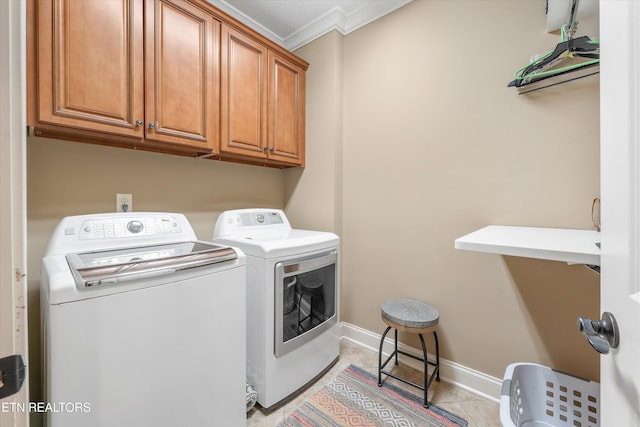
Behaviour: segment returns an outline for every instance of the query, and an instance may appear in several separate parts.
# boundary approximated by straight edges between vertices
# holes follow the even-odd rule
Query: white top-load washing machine
[[[214,242],[240,248],[247,256],[247,381],[256,388],[258,404],[267,409],[271,409],[287,400],[300,389],[326,371],[339,357],[339,238],[334,233],[293,229],[283,211],[274,209],[242,209],[224,212],[218,216],[214,231]]]
[[[41,300],[43,327],[44,389],[46,405],[45,422],[50,427],[109,427],[246,426],[245,397],[245,333],[246,259],[241,251],[221,245],[198,241],[187,219],[181,214],[131,212],[64,217],[52,234],[42,263]]]

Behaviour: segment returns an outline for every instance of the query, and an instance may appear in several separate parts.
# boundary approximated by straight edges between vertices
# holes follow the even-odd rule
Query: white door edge
[[[0,320],[0,357],[16,354],[22,355],[24,363],[28,365],[27,300],[26,271],[26,185],[25,173],[26,121],[26,1],[0,1],[0,237]],[[27,378],[19,393],[0,400],[0,427],[29,427],[29,390]]]

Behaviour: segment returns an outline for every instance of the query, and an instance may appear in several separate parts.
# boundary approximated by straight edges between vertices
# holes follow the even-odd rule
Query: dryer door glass
[[[276,319],[274,343],[274,352],[276,357],[281,356],[307,342],[328,329],[337,322],[337,251],[333,251],[309,257],[277,263],[275,274],[275,315]]]

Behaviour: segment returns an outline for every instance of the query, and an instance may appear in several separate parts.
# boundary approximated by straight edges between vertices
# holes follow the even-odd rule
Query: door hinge
[[[0,400],[16,393],[20,390],[24,381],[26,374],[25,366],[21,355],[12,355],[0,359]]]

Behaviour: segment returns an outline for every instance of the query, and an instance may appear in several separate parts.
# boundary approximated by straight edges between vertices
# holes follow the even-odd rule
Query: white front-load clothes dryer
[[[335,233],[311,230],[293,229],[283,211],[275,209],[241,209],[224,212],[218,216],[214,231],[213,242],[240,248],[247,256],[247,380],[256,390],[258,403],[266,409],[270,410],[288,400],[332,366],[339,358],[339,255],[340,239]]]
[[[187,219],[181,214],[135,212],[76,216],[64,218],[53,232],[42,263],[41,304],[43,323],[45,422],[49,427],[111,427],[246,426],[245,397],[245,332],[246,259],[242,251],[222,245],[198,241]]]

